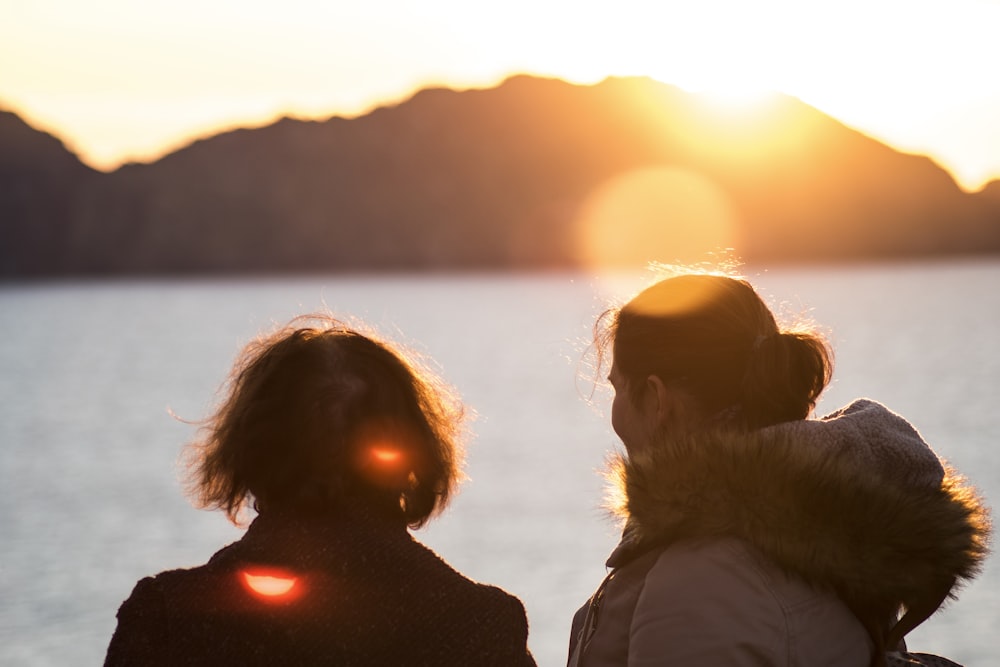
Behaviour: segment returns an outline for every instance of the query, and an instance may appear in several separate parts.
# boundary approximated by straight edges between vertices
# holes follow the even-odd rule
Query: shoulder
[[[516,665],[534,665],[528,646],[528,620],[523,603],[516,597],[497,587],[480,584],[476,584],[484,600],[470,616],[475,622],[468,624],[468,632],[469,646],[475,647],[472,653],[476,664],[485,666],[494,665],[508,667]]]
[[[459,572],[442,560],[442,568],[439,572],[438,586],[435,586],[435,593],[440,596],[442,605],[452,607],[456,612],[476,616],[482,615],[491,619],[490,623],[527,627],[527,618],[525,608],[521,600],[499,586],[478,582]]]
[[[145,616],[163,613],[163,592],[161,575],[143,577],[136,583],[127,599],[122,603],[117,614],[119,619],[125,616]]]
[[[631,646],[662,646],[665,634],[674,633],[672,641],[684,665],[721,664],[741,665],[756,657],[766,656],[770,664],[782,664],[790,656],[798,656],[810,664],[836,664],[846,656],[865,660],[869,649],[867,633],[843,602],[833,593],[816,588],[772,563],[746,542],[731,537],[680,541],[663,550],[647,574],[639,597],[631,630]]]
[[[481,627],[486,631],[522,646],[526,645],[528,632],[528,620],[524,605],[519,598],[496,586],[481,584],[475,584],[479,596],[477,600],[476,609],[473,613],[476,617],[488,620]]]
[[[746,542],[731,538],[707,538],[682,540],[662,550],[646,574],[637,604],[655,609],[665,600],[671,600],[680,613],[688,617],[692,614],[705,616],[706,623],[725,616],[753,618],[755,624],[770,623],[772,618],[781,614],[781,605],[774,584],[777,570],[760,556]]]
[[[476,664],[485,667],[517,667],[534,664],[528,649],[528,621],[523,603],[515,596],[497,586],[477,582],[455,569],[432,551],[414,540],[414,549],[408,558],[397,560],[393,569],[401,577],[400,584],[385,602],[399,609],[406,609],[405,615],[410,626],[406,631],[418,634],[420,638],[412,644],[414,664],[460,665]]]
[[[455,655],[473,655],[477,665],[510,665],[533,664],[527,651],[528,621],[524,605],[519,598],[497,586],[478,582],[459,572],[434,552],[416,542],[425,553],[415,564],[421,574],[422,606],[426,620],[432,620],[437,629],[448,628]]]
[[[163,620],[170,610],[170,601],[177,591],[184,588],[201,589],[201,583],[207,574],[207,566],[197,568],[169,570],[155,575],[142,578],[136,583],[127,599],[122,603],[117,614],[119,622],[147,619],[162,624]]]
[[[208,564],[192,568],[168,570],[143,578],[136,583],[127,599],[122,603],[117,614],[119,626],[140,627],[146,626],[155,627],[155,631],[166,634],[175,620],[194,608],[203,610],[224,605],[235,595],[238,582],[226,569]]]
[[[758,664],[784,665],[788,653],[786,645],[788,634],[783,611],[749,547],[734,538],[683,540],[652,554],[645,570],[636,584],[635,603],[626,631],[629,661],[638,664],[656,664],[665,656],[670,656],[671,664],[683,664],[692,667],[706,667],[723,664],[735,667]]]
[[[158,581],[153,577],[147,577],[140,580],[134,587],[130,595],[122,604],[117,613],[117,625],[109,645],[105,659],[105,666],[136,664],[155,665],[166,659],[166,611],[163,594]]]
[[[400,579],[406,594],[417,594],[428,597],[447,606],[480,607],[523,614],[523,606],[519,599],[497,586],[476,581],[457,569],[432,549],[410,535],[405,542],[396,545],[390,554],[384,554],[386,575]]]
[[[825,604],[841,604],[832,593],[814,586],[797,576],[784,570],[746,541],[730,537],[684,539],[662,550],[647,574],[644,583],[643,595],[650,603],[667,598],[685,601],[689,609],[704,610],[718,619],[722,607],[722,614],[746,619],[762,630],[761,624],[774,625],[776,630],[784,625],[783,618],[796,612],[801,607],[821,602]]]
[[[523,603],[519,598],[496,586],[476,583],[480,593],[490,606],[513,623],[526,625],[527,619],[525,608]]]

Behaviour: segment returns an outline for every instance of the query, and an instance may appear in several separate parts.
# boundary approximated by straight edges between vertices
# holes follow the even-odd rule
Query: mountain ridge
[[[699,219],[668,200],[642,226],[586,220],[597,195],[626,174],[660,175],[664,189],[685,199],[692,186],[729,213],[718,239],[748,261],[825,261],[995,253],[1000,251],[1000,197],[992,184],[979,193],[967,194],[930,158],[901,153],[786,95],[771,99],[770,114],[738,118],[707,107],[702,97],[646,78],[610,78],[588,87],[519,74],[492,88],[457,91],[439,87],[420,90],[408,99],[350,119],[336,116],[321,121],[284,118],[261,128],[232,130],[194,142],[154,162],[127,164],[108,174],[84,168],[54,180],[32,176],[31,161],[59,162],[49,147],[17,160],[0,159],[0,215],[10,243],[0,250],[0,277],[346,271],[570,268],[604,260],[632,266],[651,260],[674,261],[676,250],[701,232]],[[587,225],[604,225],[609,241],[583,248]],[[0,125],[0,148],[27,140]],[[619,255],[601,257],[604,247],[622,245]],[[43,204],[54,199],[62,203],[56,211]]]

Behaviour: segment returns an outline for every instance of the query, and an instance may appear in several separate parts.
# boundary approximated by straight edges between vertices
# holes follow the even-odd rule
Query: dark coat
[[[404,524],[360,515],[316,517],[305,519],[263,514],[252,523],[242,539],[216,553],[207,564],[192,569],[168,571],[140,581],[118,612],[118,625],[107,652],[105,665],[340,665],[485,666],[510,667],[535,664],[527,648],[527,620],[521,601],[497,588],[470,581],[410,536]],[[267,596],[253,593],[244,574],[249,571],[281,576],[294,587],[283,595]]]
[[[570,652],[570,665],[700,665],[787,664],[862,665],[899,641],[907,631],[930,615],[955,587],[976,574],[987,551],[988,510],[957,474],[946,468],[909,423],[874,401],[861,400],[823,419],[791,422],[752,433],[718,431],[662,442],[618,467],[627,524],[624,540],[608,563],[615,571],[575,619]],[[894,627],[890,622],[902,608],[908,612]]]

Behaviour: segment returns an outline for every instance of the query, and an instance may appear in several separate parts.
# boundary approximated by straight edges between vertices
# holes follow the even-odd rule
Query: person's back
[[[522,603],[502,590],[470,581],[410,536],[408,528],[417,528],[443,509],[458,479],[461,407],[441,384],[386,345],[329,320],[322,328],[286,328],[249,346],[234,368],[229,394],[190,449],[194,489],[202,506],[222,508],[236,524],[242,511],[252,508],[258,513],[243,538],[219,551],[203,567],[169,571],[141,580],[121,608],[104,665],[315,665],[535,665],[527,648],[527,623]]]
[[[242,539],[217,553],[206,565],[193,569],[168,571],[141,581],[121,611],[118,630],[109,648],[106,665],[324,664],[351,665],[520,665],[527,664],[525,612],[518,601],[497,588],[474,583],[451,568],[434,553],[411,538],[404,523],[387,524],[384,520],[360,512],[333,516],[297,517],[259,515]]]

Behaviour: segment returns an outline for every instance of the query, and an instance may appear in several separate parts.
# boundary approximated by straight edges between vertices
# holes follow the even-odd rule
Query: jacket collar
[[[258,564],[303,568],[320,567],[343,556],[378,544],[382,550],[404,548],[413,541],[402,514],[391,516],[359,503],[323,512],[295,512],[272,510],[263,512],[254,518],[243,537],[219,552],[212,558],[212,562],[219,565],[248,561]]]
[[[641,455],[617,461],[612,472],[625,500],[621,511],[627,522],[622,541],[607,563],[619,567],[650,548],[688,537],[732,536],[746,541],[779,565],[816,585],[833,589],[850,602],[894,608],[922,597],[928,585],[939,589],[975,575],[985,557],[988,526],[987,510],[971,489],[941,462],[910,424],[875,401],[860,400],[822,419],[787,423],[750,433],[717,430],[681,439],[665,440]]]

